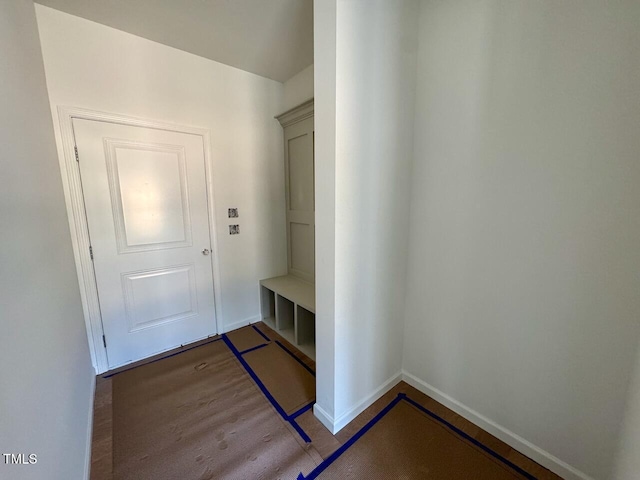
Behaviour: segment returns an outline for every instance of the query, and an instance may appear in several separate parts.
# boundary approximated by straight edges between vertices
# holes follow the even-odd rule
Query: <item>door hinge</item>
[[[94,257],[92,246],[90,246],[89,249],[90,255],[90,257],[93,261]]]
[[[79,162],[79,155],[77,146],[74,146],[75,157],[77,162]]]
[[[102,335],[102,337],[104,348],[108,347],[107,346],[106,342],[106,338],[105,335]]]

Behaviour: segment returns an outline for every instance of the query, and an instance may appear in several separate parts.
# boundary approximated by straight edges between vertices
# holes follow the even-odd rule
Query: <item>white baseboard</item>
[[[257,316],[250,317],[246,319],[229,324],[223,326],[223,330],[219,333],[226,333],[251,324],[256,323],[262,320],[262,317],[259,315],[255,315]]]
[[[333,417],[330,415],[316,403],[313,407],[313,411],[315,416],[329,431],[333,433]]]
[[[388,379],[379,387],[360,402],[349,410],[343,414],[334,421],[334,429],[333,434],[337,433],[367,408],[402,380],[402,373],[398,372]]]
[[[388,379],[380,386],[357,404],[339,417],[335,419],[324,410],[317,404],[314,405],[314,414],[327,429],[334,435],[347,425],[361,413],[402,380],[402,373],[399,372]]]
[[[96,376],[95,369],[91,366],[92,373],[89,390],[90,392],[89,402],[88,423],[85,453],[85,473],[84,477],[86,480],[90,480],[91,457],[92,449],[93,427],[94,408],[96,385]]]
[[[548,452],[521,437],[458,401],[415,376],[403,370],[402,375],[402,380],[455,412],[463,417],[501,440],[520,452],[567,480],[594,480],[584,473],[559,459]]]

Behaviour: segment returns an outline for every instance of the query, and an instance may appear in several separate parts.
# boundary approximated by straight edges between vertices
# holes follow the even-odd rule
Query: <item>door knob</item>
[[[209,255],[210,251],[209,249],[204,249],[202,252],[202,254],[206,256],[207,255]]]

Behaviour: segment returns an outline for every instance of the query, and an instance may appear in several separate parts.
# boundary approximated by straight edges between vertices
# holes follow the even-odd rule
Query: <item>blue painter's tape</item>
[[[225,334],[222,335],[223,339],[225,343],[240,362],[247,372],[251,377],[263,393],[269,400],[273,405],[281,416],[286,419],[287,415],[282,408],[275,399],[266,388],[259,378],[240,354],[239,352]]]
[[[254,325],[251,325],[256,332],[262,336],[267,342],[268,342],[272,341],[259,329]]]
[[[312,408],[316,401],[312,401],[312,402],[305,406],[301,408],[300,409],[289,416],[290,419],[294,419],[301,415]]]
[[[530,474],[464,432],[416,402],[409,398],[404,393],[400,393],[394,400],[343,445],[319,465],[306,477],[301,473],[298,475],[297,480],[310,480],[315,479],[360,438],[368,431],[395,406],[401,401],[405,401],[417,408],[421,411],[434,419],[502,462],[525,477],[530,480],[536,480],[536,477]]]
[[[264,347],[268,345],[268,344],[265,343],[245,350],[241,352],[238,353],[241,355],[243,355],[252,351],[257,350]]]
[[[490,455],[504,463],[528,479],[532,480],[536,480],[536,478],[521,468],[511,462],[491,449],[442,418],[411,399],[405,396],[406,401],[421,411],[444,425],[453,431]]]
[[[291,356],[315,377],[315,372],[307,365],[292,352],[283,345],[280,341],[276,340],[275,343]]]
[[[352,437],[311,472],[310,471],[309,476],[305,477],[300,474],[298,477],[299,480],[308,480],[315,479],[361,437],[369,430],[398,403],[402,400],[401,393],[394,400]]]
[[[306,443],[311,443],[311,439],[298,424],[292,417],[288,421],[299,434]]]
[[[271,394],[242,356],[242,355],[228,338],[226,334],[222,334],[222,339],[247,372],[284,420],[290,423],[294,429],[298,432],[304,441],[308,443],[312,440],[297,423],[292,416],[287,415],[283,409]],[[299,412],[295,412],[294,415],[298,413]]]

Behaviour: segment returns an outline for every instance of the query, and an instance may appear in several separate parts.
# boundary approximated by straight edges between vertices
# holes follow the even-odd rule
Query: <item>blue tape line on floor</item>
[[[310,473],[308,477],[304,477],[302,473],[299,473],[298,480],[308,480],[315,479],[341,455],[361,437],[376,423],[401,400],[400,394],[376,416],[371,420],[359,431],[337,450],[326,459]]]
[[[277,340],[276,339],[275,343],[291,356],[315,377],[315,372],[307,365],[292,352],[279,341]]]
[[[252,347],[241,352],[238,353],[241,355],[243,355],[252,351],[257,350],[264,347],[268,345],[267,343]]]
[[[288,421],[299,434],[306,443],[311,443],[311,439],[298,424],[295,419],[289,419]]]
[[[290,419],[294,419],[301,415],[312,408],[316,401],[312,401],[312,402],[305,406],[300,409],[289,416]]]
[[[305,442],[311,442],[310,438],[291,416],[287,415],[283,409],[271,394],[266,387],[244,359],[240,353],[229,339],[226,334],[222,334],[222,339],[234,355],[242,365],[253,380],[284,420],[290,423],[294,429],[298,432]]]
[[[262,336],[267,342],[268,342],[272,341],[259,329],[254,325],[251,325],[256,332]]]
[[[301,473],[298,475],[297,480],[314,480],[360,438],[368,431],[394,407],[401,401],[405,401],[419,409],[419,410],[433,418],[483,450],[504,463],[525,477],[530,480],[538,480],[534,476],[530,474],[470,436],[437,415],[411,399],[404,393],[399,393],[395,399],[343,445],[319,465],[306,477]]]
[[[447,421],[411,399],[405,396],[404,400],[424,413],[438,421],[456,433],[472,443],[495,458],[499,460],[530,480],[536,480],[536,478],[527,472],[499,454]]]

